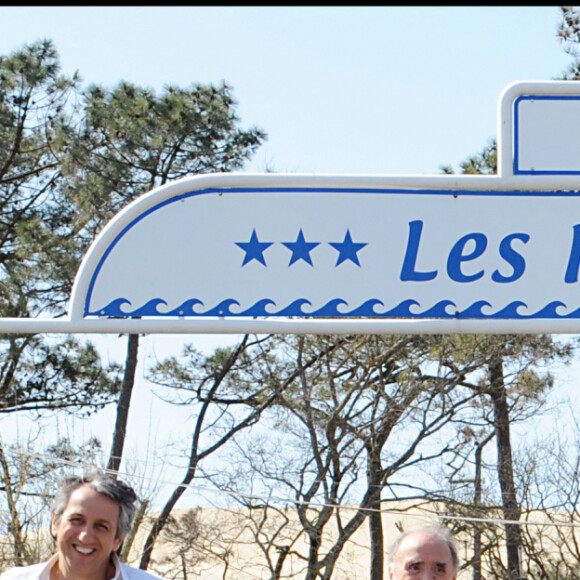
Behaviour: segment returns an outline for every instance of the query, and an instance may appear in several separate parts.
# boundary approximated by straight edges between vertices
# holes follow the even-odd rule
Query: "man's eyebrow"
[[[113,524],[113,520],[111,520],[105,517],[99,517],[95,519],[96,524],[97,523],[102,523]],[[79,511],[69,512],[69,517],[81,517],[85,518],[86,517],[84,513],[85,512]]]
[[[409,566],[413,565],[422,564],[424,563],[424,560],[417,558],[419,559],[412,559],[408,560],[405,562],[405,566]]]

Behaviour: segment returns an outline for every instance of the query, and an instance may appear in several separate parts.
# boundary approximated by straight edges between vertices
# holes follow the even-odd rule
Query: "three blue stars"
[[[282,242],[282,244],[292,252],[289,263],[289,266],[298,261],[303,260],[312,266],[313,264],[310,252],[320,245],[320,242],[307,242],[301,228],[295,242]],[[254,228],[252,232],[249,242],[234,242],[246,253],[242,264],[242,267],[254,259],[266,266],[266,262],[264,257],[264,253],[269,247],[273,245],[273,242],[260,242]],[[349,230],[347,229],[343,242],[328,243],[339,252],[336,264],[337,266],[346,261],[349,260],[360,267],[360,263],[358,257],[358,252],[368,243],[357,243],[353,241]]]

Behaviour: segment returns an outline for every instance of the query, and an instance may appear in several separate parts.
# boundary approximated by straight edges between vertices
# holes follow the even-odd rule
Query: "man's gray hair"
[[[457,573],[459,568],[459,559],[456,546],[450,531],[444,527],[435,525],[433,526],[428,526],[410,530],[401,534],[391,546],[388,552],[387,562],[390,564],[394,563],[396,554],[403,539],[412,534],[421,533],[426,535],[432,538],[441,540],[446,543],[449,548],[455,573]]]
[[[53,511],[57,524],[68,504],[71,495],[77,488],[88,487],[116,502],[120,507],[118,526],[116,533],[116,538],[127,535],[131,528],[136,509],[134,503],[137,498],[136,494],[130,486],[103,471],[95,470],[79,476],[68,476],[62,479],[55,494],[53,504]]]

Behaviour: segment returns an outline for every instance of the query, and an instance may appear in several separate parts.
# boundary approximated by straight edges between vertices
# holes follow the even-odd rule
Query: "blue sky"
[[[0,54],[7,54],[24,44],[43,38],[53,39],[61,58],[65,74],[78,70],[86,83],[100,83],[111,86],[124,79],[160,91],[165,84],[217,83],[225,79],[233,88],[243,126],[258,125],[270,135],[247,170],[261,172],[268,168],[278,172],[313,173],[437,174],[442,164],[456,165],[469,155],[480,151],[496,133],[498,96],[504,87],[518,80],[549,80],[559,76],[570,62],[555,36],[560,13],[557,6],[523,7],[482,6],[474,7],[352,7],[112,7],[52,7],[0,6]]]
[[[311,7],[126,7],[0,6],[0,54],[6,55],[24,45],[46,37],[52,40],[60,54],[64,74],[80,72],[85,84],[96,83],[112,86],[123,80],[161,91],[166,84],[218,83],[223,80],[232,85],[243,127],[258,125],[270,136],[246,170],[299,173],[354,174],[437,174],[446,163],[456,167],[466,157],[480,151],[497,132],[497,102],[502,89],[516,81],[557,79],[571,61],[555,37],[560,14],[557,6]],[[163,405],[150,394],[150,390],[140,379],[136,392],[138,407],[128,431],[139,435],[132,443],[153,471],[160,458],[146,457],[149,446],[158,446],[175,434],[175,426],[186,422],[175,419],[176,409],[163,413]],[[106,452],[115,410],[110,409],[74,431],[77,442],[94,432],[103,438]],[[168,337],[145,337],[140,353],[142,366],[177,349]],[[99,345],[110,357],[123,359],[126,342],[115,337]],[[29,427],[22,419],[10,424],[2,419],[16,437],[24,435]],[[196,346],[209,348],[224,341],[224,337],[201,337]],[[61,436],[71,427],[61,423],[56,427]],[[173,426],[169,433],[166,428],[168,415]]]

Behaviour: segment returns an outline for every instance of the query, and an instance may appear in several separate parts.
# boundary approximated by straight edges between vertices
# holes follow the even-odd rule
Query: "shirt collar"
[[[48,560],[47,564],[42,573],[39,580],[50,580],[50,572],[58,560],[58,553],[56,553]],[[123,580],[123,577],[120,564],[120,561],[116,553],[112,553],[111,559],[114,565],[115,569],[115,575],[109,580]]]
[[[115,573],[111,580],[122,580],[123,576],[121,570],[120,561],[117,554],[113,553],[111,557],[111,559],[115,567]]]

